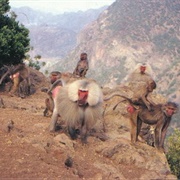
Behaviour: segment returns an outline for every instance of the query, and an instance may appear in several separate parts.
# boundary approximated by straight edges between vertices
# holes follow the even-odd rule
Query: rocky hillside
[[[83,146],[80,139],[75,140],[71,140],[68,134],[60,128],[54,133],[49,133],[49,126],[51,118],[43,116],[43,111],[45,107],[44,101],[47,95],[39,90],[47,83],[47,79],[40,73],[33,71],[34,83],[36,88],[36,92],[30,96],[23,99],[16,96],[12,97],[5,92],[0,92],[0,97],[4,100],[5,108],[0,108],[1,114],[0,139],[0,149],[1,153],[0,160],[0,173],[2,179],[39,179],[39,178],[76,180],[81,179],[102,179],[106,180],[115,179],[168,179],[176,180],[177,178],[171,174],[166,158],[165,154],[146,144],[141,142],[135,144],[131,144],[130,139],[130,125],[126,110],[127,103],[122,103],[113,112],[113,107],[120,99],[114,98],[104,104],[104,117],[97,124],[94,128],[97,131],[92,131],[91,136],[88,137],[88,144]],[[103,91],[107,93],[110,91]],[[58,121],[58,126],[60,125]]]

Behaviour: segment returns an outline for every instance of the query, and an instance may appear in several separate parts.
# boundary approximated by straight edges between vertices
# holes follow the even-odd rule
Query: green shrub
[[[178,177],[179,180],[180,178],[180,130],[176,129],[175,129],[174,133],[170,136],[169,137],[167,141],[168,147],[168,153],[166,155],[167,159],[171,169],[172,173]]]

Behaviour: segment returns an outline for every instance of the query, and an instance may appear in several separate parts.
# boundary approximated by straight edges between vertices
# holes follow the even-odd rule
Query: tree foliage
[[[1,0],[0,3],[0,14],[4,14],[8,11],[10,10],[9,1],[10,0]]]
[[[9,0],[1,0],[0,3],[0,40],[1,38],[0,45],[0,67],[5,64],[7,65],[12,64],[17,64],[23,61],[23,58],[25,58],[25,53],[29,51],[29,46],[30,40],[28,36],[29,36],[29,30],[24,27],[24,26],[19,24],[19,22],[17,22],[14,15],[10,15],[10,13],[8,13],[10,9],[9,2]]]
[[[168,162],[170,166],[171,170],[173,173],[174,174],[178,177],[179,180],[180,178],[180,130],[176,129],[174,133],[168,138],[168,153],[166,154]]]

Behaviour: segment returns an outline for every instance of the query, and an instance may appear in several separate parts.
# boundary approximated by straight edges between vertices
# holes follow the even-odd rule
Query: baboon
[[[81,53],[80,58],[80,60],[79,60],[75,69],[73,73],[75,75],[78,77],[85,77],[86,74],[89,68],[89,65],[87,57],[87,53]]]
[[[84,78],[86,79],[79,79],[69,83],[63,87],[61,89],[58,93],[54,100],[54,108],[50,125],[50,132],[54,132],[55,130],[57,119],[59,115],[60,115],[62,119],[65,123],[67,126],[69,134],[72,139],[76,139],[77,138],[76,127],[78,127],[80,131],[81,142],[84,143],[82,144],[87,143],[87,137],[89,132],[100,118],[102,118],[103,106],[102,108],[103,100],[103,96],[102,91],[98,84],[93,80]]]
[[[57,80],[61,78],[61,72],[57,71],[52,71],[49,76],[49,78],[51,85]],[[41,92],[43,92],[47,93],[49,89],[48,87],[43,87],[42,89],[41,87]],[[50,87],[51,89],[51,86]]]
[[[127,81],[128,82],[143,82],[141,81],[145,82],[148,82],[150,80],[155,80],[152,77],[152,70],[149,64],[141,63],[139,63],[135,68],[135,70],[128,76]]]
[[[30,95],[30,88],[31,84],[30,79],[30,74],[29,70],[24,63],[22,63],[17,65],[13,68],[10,78],[11,77],[13,81],[13,85],[11,91],[9,92],[13,95],[19,88],[20,91],[19,93],[21,97],[23,93],[26,96]],[[23,83],[23,87],[22,89],[22,85]],[[20,85],[21,83],[21,87]]]
[[[22,94],[26,95],[30,95],[30,83],[29,70],[24,63],[20,63],[20,64],[13,66],[9,66],[7,72],[1,77],[0,84],[1,84],[5,77],[6,79],[6,76],[10,76],[10,77],[13,82],[12,89],[11,87],[10,94],[13,96],[18,90],[19,95],[23,95]],[[26,90],[26,92],[19,92],[23,89],[21,88],[20,87],[20,83],[24,83],[22,84],[27,87],[22,90]]]
[[[50,81],[52,85],[56,80],[61,78],[61,73],[58,71],[52,71],[50,74]]]
[[[54,104],[53,100],[54,96],[56,96],[57,91],[59,90],[62,85],[62,81],[60,80],[61,74],[59,71],[52,71],[50,74],[49,78],[50,78],[51,85],[49,89],[47,88],[42,88],[41,90],[42,92],[46,92],[48,94],[48,98],[45,99],[45,106],[46,106],[44,111],[43,112],[44,116],[48,116],[50,111],[51,113],[53,112]],[[56,82],[58,79],[58,83]]]
[[[142,123],[143,122],[150,125],[154,125],[155,129],[154,130],[154,136],[155,147],[160,150],[164,150],[164,142],[166,135],[167,129],[171,121],[173,114],[177,113],[178,109],[178,105],[176,103],[172,102],[168,102],[164,104],[160,104],[152,106],[152,110],[150,111],[144,106],[139,106],[139,109],[135,109],[133,105],[131,103],[127,109],[130,115],[131,131],[131,142],[136,143],[134,142],[138,141],[138,136],[140,132]]]
[[[51,113],[53,112],[54,104],[53,100],[57,91],[61,88],[60,87],[69,82],[76,80],[78,78],[75,78],[73,74],[68,72],[64,72],[60,73],[59,71],[52,71],[50,74],[49,79],[50,77],[51,86],[49,88],[45,87],[42,88],[41,91],[46,93],[48,94],[48,98],[45,99],[45,106],[46,106],[44,111],[43,112],[44,116],[49,116],[49,112]]]
[[[62,81],[60,80],[58,80],[58,82],[55,81],[56,84],[48,90],[47,95],[48,93],[49,98],[46,98],[45,103],[46,107],[43,113],[44,113],[44,116],[48,116],[50,110],[51,114],[52,113],[54,108],[54,99],[57,95],[58,91],[60,90],[63,85]]]
[[[120,90],[112,92],[111,94],[106,96],[104,99],[104,101],[106,101],[110,99],[115,96],[119,96],[125,98],[125,99],[127,98],[131,99],[132,102],[138,105],[139,104],[145,104],[149,111],[150,109],[151,111],[151,104],[154,105],[155,105],[151,100],[147,99],[148,94],[152,92],[156,87],[156,85],[155,81],[151,80],[150,79],[147,83],[145,82],[133,82],[127,86],[122,87],[122,88],[121,92]]]

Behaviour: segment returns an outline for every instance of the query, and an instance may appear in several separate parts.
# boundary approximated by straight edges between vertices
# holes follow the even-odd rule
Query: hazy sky
[[[49,12],[59,13],[76,11],[80,10],[84,11],[88,9],[96,9],[106,5],[111,5],[116,0],[9,0],[11,8],[12,7],[18,7],[27,6],[32,8],[33,9]]]

